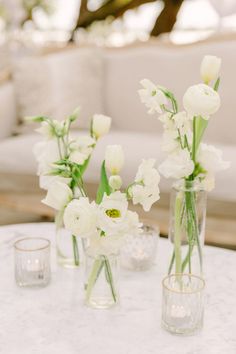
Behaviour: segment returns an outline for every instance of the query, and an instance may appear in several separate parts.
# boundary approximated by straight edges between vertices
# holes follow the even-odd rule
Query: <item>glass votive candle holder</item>
[[[193,334],[202,328],[203,324],[204,308],[204,293],[205,283],[202,278],[191,274],[173,274],[164,278],[162,284],[163,288],[162,307],[162,326],[168,331],[175,334]]]
[[[21,287],[41,287],[45,286],[49,283],[51,271],[50,270],[50,241],[44,238],[24,238],[15,242],[14,246],[15,254],[15,275],[16,283]]]
[[[153,264],[155,260],[157,251],[157,245],[158,241],[159,231],[157,227],[147,225],[143,225],[143,233],[136,235],[128,235],[121,250],[121,265],[123,268],[135,271],[141,271],[148,270]]]

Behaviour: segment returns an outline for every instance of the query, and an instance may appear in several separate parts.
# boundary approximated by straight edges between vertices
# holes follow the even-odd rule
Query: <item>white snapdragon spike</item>
[[[60,157],[56,140],[51,140],[49,141],[45,141],[37,143],[34,145],[33,152],[38,163],[38,175],[45,174],[49,173],[52,169],[53,163],[54,163],[60,159]]]
[[[92,135],[97,139],[105,135],[109,132],[111,124],[111,118],[107,116],[100,114],[96,114],[93,116],[92,123]]]
[[[119,191],[115,191],[117,192],[111,193],[108,197],[105,193],[101,203],[98,208],[99,212],[98,223],[100,229],[107,234],[111,234],[118,233],[122,230],[125,224],[125,220],[128,208],[128,202],[125,194]]]
[[[183,149],[180,149],[176,152],[169,155],[165,161],[159,166],[159,170],[162,175],[167,178],[171,178],[180,179],[186,177],[187,177],[193,173],[194,169],[194,164],[192,160],[189,152],[187,148]]]
[[[214,147],[214,146],[202,143],[201,142],[198,152],[197,156],[197,160],[200,164],[203,169],[208,173],[212,175],[219,171],[224,170],[230,167],[230,162],[226,161],[223,160],[222,156],[222,152],[221,150]]]
[[[215,56],[210,55],[206,55],[203,59],[201,64],[200,71],[201,77],[205,84],[206,83],[207,84],[212,81],[217,79],[219,77],[219,73],[221,66],[221,58],[219,58]]]
[[[46,121],[42,122],[40,128],[35,129],[35,131],[39,133],[45,138],[49,140],[55,138],[55,134],[53,129],[52,126],[49,125],[48,122],[44,122]]]
[[[119,190],[121,188],[122,184],[122,180],[120,176],[118,175],[113,175],[109,177],[109,185],[112,189],[113,190]]]
[[[167,99],[163,92],[153,83],[149,80],[148,79],[144,79],[139,83],[141,84],[143,88],[138,91],[140,98],[141,102],[145,104],[148,109],[148,113],[151,114],[158,113],[162,113],[162,111],[161,106],[167,104]]]
[[[68,184],[62,183],[57,181],[50,186],[47,193],[46,198],[42,200],[42,204],[43,203],[55,209],[56,210],[63,210],[66,206],[71,200],[73,196],[72,190],[66,185]]]
[[[67,206],[65,210],[63,219],[64,221],[65,228],[70,231],[73,235],[78,236],[85,238],[90,237],[92,234],[97,232],[96,226],[97,224],[97,207],[94,202],[90,203],[88,198],[81,197],[83,198],[72,200]]]
[[[59,182],[69,185],[71,181],[71,178],[66,178],[61,176],[55,175],[57,176],[52,176],[40,175],[39,178],[39,184],[41,189],[48,190],[52,184],[53,185],[55,182]]]
[[[124,154],[123,149],[121,145],[108,145],[106,149],[105,156],[105,165],[112,175],[118,175],[121,170],[124,164]]]
[[[188,114],[192,117],[196,116],[200,116],[205,119],[208,120],[211,115],[217,112],[220,106],[220,97],[218,93],[206,84],[200,84],[189,87],[184,95],[183,99],[183,103],[184,107]]]
[[[147,160],[143,160],[138,169],[135,179],[135,183],[129,188],[129,192],[132,198],[134,205],[141,204],[145,211],[149,211],[151,207],[160,197],[159,184],[160,180],[160,176],[158,172],[154,167],[155,163],[155,159],[149,159]]]
[[[96,142],[94,139],[89,136],[82,136],[70,144],[70,149],[71,151],[69,156],[69,160],[79,165],[83,165],[84,163],[89,157],[92,153]]]

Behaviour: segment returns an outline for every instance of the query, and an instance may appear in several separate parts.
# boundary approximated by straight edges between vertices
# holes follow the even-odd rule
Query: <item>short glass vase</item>
[[[169,239],[170,243],[168,265],[168,274],[179,273],[184,273],[195,274],[201,276],[203,272],[203,250],[205,235],[206,203],[206,199],[207,195],[205,191],[201,189],[201,185],[195,181],[189,181],[181,180],[174,184],[171,194],[169,229]]]
[[[118,304],[119,300],[118,286],[119,264],[119,254],[103,255],[94,255],[90,248],[87,248],[85,254],[85,282],[84,286],[85,294],[85,304],[90,307],[100,309],[104,309],[112,307]]]
[[[180,334],[184,335],[193,334],[201,329],[203,325],[204,305],[204,295],[205,281],[200,277],[189,274],[172,274],[163,279],[162,286],[163,286],[162,305],[162,327],[173,334]]]

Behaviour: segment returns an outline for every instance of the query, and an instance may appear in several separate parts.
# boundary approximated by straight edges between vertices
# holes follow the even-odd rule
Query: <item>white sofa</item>
[[[236,105],[235,91],[236,73],[236,40],[225,40],[199,43],[192,45],[179,47],[160,44],[158,41],[114,49],[96,49],[72,48],[34,58],[34,67],[30,61],[25,65],[25,58],[15,61],[12,81],[0,85],[0,172],[1,190],[9,190],[24,191],[30,193],[37,189],[36,164],[32,151],[33,144],[41,138],[32,129],[21,127],[17,136],[12,136],[19,119],[19,110],[23,114],[50,114],[59,119],[77,105],[82,103],[84,111],[81,123],[82,130],[89,125],[88,119],[93,112],[104,113],[113,118],[113,125],[111,133],[99,142],[86,175],[86,181],[94,184],[98,182],[100,164],[104,157],[105,145],[113,143],[123,144],[126,155],[126,163],[123,173],[125,184],[133,178],[140,160],[147,157],[155,157],[159,163],[165,157],[160,148],[162,129],[157,119],[147,114],[145,107],[141,104],[137,92],[141,78],[148,78],[157,83],[167,87],[174,92],[179,100],[189,85],[200,82],[199,67],[203,54],[213,54],[223,58],[221,89],[222,106],[219,112],[211,119],[207,135],[208,141],[223,149],[224,159],[232,161],[231,169],[218,174],[216,187],[210,196],[212,200],[236,203],[236,141],[235,137],[236,127],[235,119]],[[168,192],[172,182],[162,179],[161,186],[163,192]],[[22,61],[24,68],[19,65]],[[32,97],[32,90],[36,91]],[[22,71],[19,75],[18,70]]]

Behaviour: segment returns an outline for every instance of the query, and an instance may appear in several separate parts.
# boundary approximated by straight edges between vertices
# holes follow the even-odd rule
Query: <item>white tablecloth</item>
[[[162,329],[160,325],[161,319],[161,283],[167,261],[166,257],[168,241],[160,239],[156,264],[151,270],[137,273],[121,270],[120,289],[121,302],[118,307],[107,310],[96,310],[88,308],[83,304],[83,266],[76,270],[67,270],[56,266],[54,242],[54,225],[50,223],[41,224],[25,224],[0,227],[0,257],[1,261],[0,272],[0,353],[9,354],[150,354],[236,354],[236,252],[206,246],[204,250],[205,256],[205,268],[207,287],[206,307],[205,315],[204,328],[198,335],[185,337],[172,335]],[[52,255],[52,281],[48,287],[40,289],[21,289],[16,286],[14,278],[14,261],[13,242],[24,235],[31,236],[43,236],[51,239],[53,244]]]

